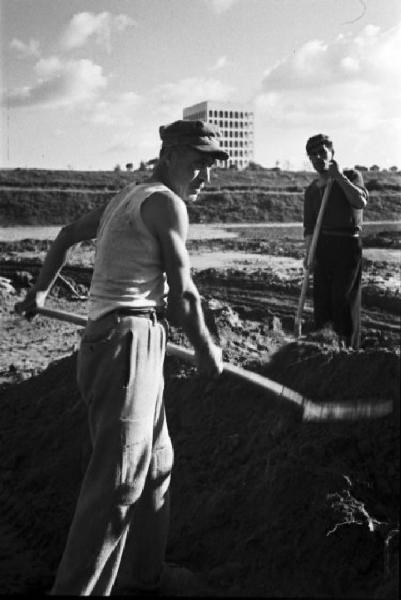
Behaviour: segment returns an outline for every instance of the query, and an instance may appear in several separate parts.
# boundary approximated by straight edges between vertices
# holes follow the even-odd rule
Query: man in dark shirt
[[[333,181],[326,206],[318,239],[313,270],[313,295],[315,327],[321,329],[329,326],[336,332],[345,346],[358,349],[360,341],[361,271],[362,263],[362,249],[361,234],[363,209],[366,205],[368,196],[361,174],[355,170],[341,171],[338,164],[334,159],[333,143],[327,135],[317,134],[307,140],[306,151],[318,176],[305,190],[304,201],[304,234],[307,257],[325,188],[329,179]]]

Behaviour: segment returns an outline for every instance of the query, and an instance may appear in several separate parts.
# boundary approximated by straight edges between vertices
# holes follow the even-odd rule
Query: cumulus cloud
[[[121,118],[120,122],[116,121],[109,147],[104,152],[111,153],[118,149],[123,150],[131,156],[136,161],[157,156],[160,145],[158,130],[160,125],[182,118],[183,107],[188,106],[206,100],[229,100],[235,93],[235,89],[222,83],[215,78],[199,78],[194,77],[183,79],[174,83],[166,83],[157,85],[144,96],[140,98],[134,94],[131,101],[126,104],[122,102],[115,105],[116,112]],[[123,115],[125,116],[127,126],[123,126]],[[103,111],[104,116],[108,111]]]
[[[97,43],[105,46],[108,51],[111,52],[111,38],[113,33],[119,33],[130,27],[135,25],[134,20],[124,14],[114,15],[108,12],[104,12],[96,14],[88,12],[82,12],[74,15],[64,30],[61,37],[61,47],[66,50],[70,50],[81,47],[87,43],[90,38],[94,38]]]
[[[229,100],[235,91],[233,87],[225,84],[216,79],[210,78],[211,79],[192,77],[186,78],[174,83],[167,83],[157,86],[150,94],[152,103],[157,106],[158,114],[165,115],[179,115],[175,118],[182,118],[182,108],[206,100]]]
[[[91,106],[90,113],[88,118],[90,122],[96,125],[119,127],[125,128],[133,126],[138,115],[138,110],[143,104],[143,99],[137,94],[133,92],[127,92],[113,96],[107,100],[99,99]]]
[[[401,77],[398,64],[398,57],[401,38],[401,24],[393,29],[383,32],[376,26],[367,26],[358,36],[340,35],[331,43],[326,43],[320,40],[312,40],[306,43],[292,56],[286,58],[266,71],[261,90],[256,99],[256,104],[260,112],[265,114],[278,123],[295,125],[313,122],[320,118],[365,130],[382,121],[399,118],[399,107],[401,99]]]
[[[228,10],[235,4],[240,0],[205,0],[205,1],[212,9],[215,13],[220,14],[227,11]]]
[[[157,130],[158,124],[182,118],[182,111],[184,106],[188,106],[202,101],[206,99],[215,100],[228,100],[236,92],[233,88],[222,83],[216,79],[211,79],[193,77],[180,80],[174,83],[166,83],[160,84],[149,90],[146,95],[140,96],[132,91],[117,95],[111,95],[106,99],[99,99],[91,104],[90,113],[88,117],[90,122],[99,125],[112,126],[116,128],[116,140],[115,145],[123,139],[130,138],[131,133],[128,129],[135,126],[136,136],[139,131],[143,131],[143,138],[149,139],[149,129]],[[49,63],[48,68],[52,67]]]
[[[350,34],[340,34],[331,44],[318,39],[308,41],[297,50],[293,55],[282,60],[266,71],[263,86],[268,91],[274,90],[295,89],[306,86],[315,87],[336,83],[344,83],[357,80],[374,82],[381,81],[387,81],[391,78],[398,75],[396,61],[399,51],[399,44],[401,40],[401,25],[389,31],[382,33],[379,27],[369,25],[358,35],[354,37]]]
[[[383,32],[378,26],[366,26],[358,35],[342,34],[330,43],[315,39],[303,44],[295,53],[269,68],[265,73],[260,91],[255,98],[255,108],[260,131],[277,131],[290,147],[290,136],[296,149],[303,148],[305,138],[313,132],[325,131],[343,142],[342,154],[352,156],[356,153],[371,154],[371,161],[387,160],[393,164],[401,159],[401,75],[398,64],[399,49],[401,41],[401,24]],[[381,160],[377,155],[377,147],[388,149],[386,155],[383,149]]]
[[[61,61],[59,57],[54,56],[44,59],[40,59],[35,66],[35,70],[37,77],[37,83],[10,91],[6,96],[7,104],[12,107],[37,106],[60,106],[73,105],[93,99],[107,84],[107,80],[102,71],[102,67],[87,59]]]
[[[21,58],[35,57],[36,58],[40,56],[40,45],[38,41],[34,39],[30,39],[28,43],[25,43],[17,38],[13,38],[10,44],[11,49],[15,50],[18,56]]]

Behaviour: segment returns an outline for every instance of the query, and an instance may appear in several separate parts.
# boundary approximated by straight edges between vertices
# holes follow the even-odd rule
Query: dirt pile
[[[172,486],[172,524],[167,558],[203,573],[218,595],[257,595],[261,596],[395,598],[397,582],[398,507],[399,501],[399,357],[395,352],[374,350],[348,354],[331,345],[300,342],[281,347],[264,364],[255,361],[247,366],[289,386],[317,402],[343,402],[392,400],[394,411],[381,419],[325,422],[304,422],[301,413],[288,403],[223,376],[216,381],[204,381],[189,368],[171,357],[166,362],[166,401],[171,434],[174,442],[176,460]],[[0,447],[2,461],[0,492],[5,533],[0,550],[2,593],[28,593],[48,589],[59,561],[88,455],[86,414],[75,385],[75,354],[53,363],[40,374],[2,389]]]

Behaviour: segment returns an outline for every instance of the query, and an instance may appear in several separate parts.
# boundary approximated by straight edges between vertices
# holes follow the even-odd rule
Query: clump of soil
[[[298,392],[316,405],[345,406],[348,419],[307,421],[300,406],[224,375],[211,382],[197,376],[195,370],[170,357],[166,359],[166,408],[176,456],[172,482],[172,517],[167,559],[200,573],[218,596],[398,598],[399,474],[399,358],[398,295],[391,294],[383,300],[372,283],[371,307],[363,310],[363,351],[343,351],[334,337],[309,335],[311,312],[306,310],[305,337],[297,341],[289,335],[299,291],[299,274],[247,268],[208,270],[194,274],[204,298],[204,308],[209,329],[224,349],[224,360],[257,372]],[[75,383],[75,350],[79,341],[79,330],[73,325],[37,317],[30,323],[12,311],[32,275],[27,263],[16,267],[12,263],[0,288],[0,317],[3,321],[0,348],[0,386],[2,419],[0,425],[0,577],[2,593],[42,593],[51,586],[64,545],[90,451],[85,410]],[[71,267],[49,298],[48,307],[85,314],[86,306],[78,292],[86,290],[87,271]],[[360,408],[388,406],[380,418],[362,418]],[[187,344],[182,333],[172,330],[173,342]]]
[[[279,398],[223,376],[214,381],[205,381],[173,357],[166,360],[166,401],[170,431],[175,448],[175,467],[172,483],[172,516],[167,558],[201,573],[218,595],[321,597],[395,598],[397,583],[397,554],[399,486],[399,428],[398,421],[399,357],[392,351],[370,351],[348,354],[329,345],[323,346],[313,342],[296,342],[271,353],[270,360],[246,365],[318,401],[353,401],[361,398],[393,400],[394,410],[382,419],[318,422],[305,422],[299,409]],[[64,544],[89,452],[86,413],[75,384],[75,354],[50,364],[45,371],[24,381],[2,387],[0,449],[2,460],[0,495],[6,527],[13,526],[4,538],[7,548],[0,551],[8,560],[0,564],[3,593],[43,591],[50,587]]]

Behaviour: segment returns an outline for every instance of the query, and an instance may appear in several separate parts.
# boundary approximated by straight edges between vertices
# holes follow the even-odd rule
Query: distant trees
[[[113,172],[121,172],[121,166],[118,164],[116,164],[113,170],[115,171]]]
[[[355,169],[359,171],[370,171],[377,172],[381,170],[381,168],[377,165],[375,164],[370,167],[369,168],[365,166],[361,165],[355,165],[354,168]],[[397,172],[399,171],[398,167],[394,165],[389,168],[388,171],[393,172]],[[382,171],[386,171],[388,169],[382,169]]]
[[[132,171],[133,169],[133,163],[127,163],[126,166],[126,170],[128,171]]]
[[[141,171],[147,171],[152,170],[158,161],[160,159],[156,158],[154,158],[145,162],[144,160],[141,160],[140,163],[138,170]]]
[[[253,161],[249,161],[249,162],[246,168],[249,170],[253,171],[258,170],[263,170],[264,168],[263,166]]]

